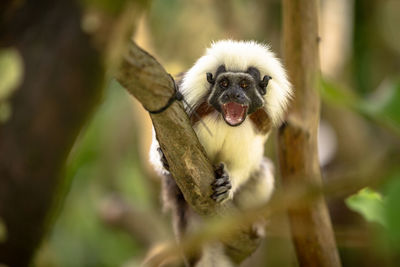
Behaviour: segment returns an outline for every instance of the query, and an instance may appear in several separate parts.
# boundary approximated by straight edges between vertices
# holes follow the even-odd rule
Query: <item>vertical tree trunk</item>
[[[24,69],[24,77],[20,86],[9,99],[12,114],[6,122],[0,123],[0,218],[6,230],[6,239],[0,241],[0,265],[15,266],[28,266],[34,252],[44,235],[49,215],[50,209],[54,204],[63,164],[79,130],[99,99],[103,73],[99,53],[91,47],[89,38],[82,32],[80,12],[77,3],[63,0],[53,1],[26,1],[15,9],[4,6],[1,11],[10,11],[0,20],[0,46],[10,46],[16,48],[22,56]]]
[[[283,0],[284,39],[284,51],[287,70],[295,92],[286,123],[280,129],[278,134],[280,167],[284,186],[301,181],[308,184],[321,185],[321,177],[317,149],[317,132],[319,120],[320,105],[317,85],[319,73],[318,36],[318,0]],[[340,266],[340,262],[333,233],[329,214],[322,194],[317,200],[311,203],[301,203],[288,211],[292,234],[300,266]]]

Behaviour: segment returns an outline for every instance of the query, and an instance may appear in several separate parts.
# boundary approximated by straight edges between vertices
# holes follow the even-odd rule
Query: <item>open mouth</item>
[[[225,121],[231,126],[237,126],[241,124],[245,119],[247,114],[247,110],[248,106],[234,102],[230,102],[222,105],[223,115]]]

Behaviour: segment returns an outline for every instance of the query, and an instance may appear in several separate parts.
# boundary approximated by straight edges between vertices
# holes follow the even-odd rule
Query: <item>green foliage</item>
[[[111,82],[105,97],[105,102],[101,105],[88,125],[83,130],[70,155],[66,169],[66,179],[72,183],[63,207],[48,239],[42,248],[36,261],[37,266],[59,266],[63,267],[84,266],[119,266],[144,252],[127,233],[113,229],[104,224],[99,215],[99,208],[103,201],[112,194],[118,194],[137,207],[147,207],[151,205],[151,201],[146,178],[142,173],[137,148],[136,131],[130,96],[115,82]]]
[[[90,8],[95,8],[103,11],[108,13],[116,15],[121,12],[125,5],[129,0],[81,0],[82,3],[86,6]]]
[[[325,101],[338,105],[342,105],[351,108],[356,108],[357,106],[359,101],[357,97],[353,92],[349,90],[345,90],[336,84],[331,81],[323,79],[322,81],[321,79],[321,96]]]
[[[396,82],[388,82],[383,85],[378,91],[376,96],[368,100],[363,103],[363,110],[372,116],[390,126],[390,127],[400,129],[400,81]]]
[[[396,135],[400,137],[400,82],[387,81],[372,95],[367,98],[363,98],[357,95],[352,91],[344,89],[337,85],[329,81],[323,80],[322,85],[321,96],[326,102],[346,107],[351,109],[369,119],[377,125],[382,126],[389,130]],[[380,193],[368,188],[363,189],[346,199],[346,203],[349,208],[363,216],[367,221],[377,223],[384,226],[386,232],[381,234],[388,236],[399,249],[400,247],[400,217],[399,207],[400,201],[400,172],[395,172],[395,175],[391,178],[383,191],[384,198]]]
[[[3,220],[0,217],[0,243],[5,241],[7,237],[7,230]]]
[[[1,80],[0,87],[0,101],[6,99],[14,90],[19,84],[22,80],[23,70],[23,62],[21,57],[17,50],[13,48],[0,50],[0,82]]]
[[[323,79],[321,89],[321,96],[326,102],[346,107],[364,116],[377,124],[386,128],[400,137],[400,81],[396,82],[389,81],[380,88],[376,94],[372,95],[368,98],[362,98],[354,93],[353,91],[347,90],[332,82]]]
[[[347,198],[345,202],[350,209],[361,214],[367,221],[374,222],[378,223],[385,226],[386,224],[384,213],[384,206],[382,196],[377,192],[369,188],[364,188],[357,193]]]
[[[400,252],[400,193],[400,171],[394,173],[386,186],[386,194],[385,205],[386,209],[385,210],[385,217],[387,221],[388,235],[394,246],[396,250]]]
[[[10,48],[0,50],[0,123],[6,121],[11,115],[11,107],[7,100],[22,81],[23,73],[23,62],[22,58],[16,49]]]
[[[387,183],[382,187],[383,196],[379,193],[369,188],[364,188],[357,193],[347,198],[345,202],[349,208],[363,216],[367,221],[377,223],[383,226],[382,228],[378,228],[378,241],[380,245],[388,247],[390,250],[400,252],[400,214],[399,210],[400,198],[400,170],[397,170],[390,175]]]

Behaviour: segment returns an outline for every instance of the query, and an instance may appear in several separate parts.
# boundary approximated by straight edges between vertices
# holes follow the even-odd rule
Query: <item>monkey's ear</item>
[[[213,77],[212,73],[206,73],[207,77],[207,81],[211,84],[214,85],[217,77],[222,73],[226,72],[226,70],[225,65],[220,65],[217,69],[215,75],[215,80]]]
[[[255,80],[256,81],[260,81],[260,73],[258,69],[254,67],[249,67],[247,71],[247,73],[249,73]]]
[[[271,79],[273,78],[267,75],[265,75],[260,83],[259,82],[260,92],[263,95],[267,94],[266,93],[266,88],[270,79]]]
[[[213,85],[215,84],[215,79],[214,81],[212,73],[206,73],[207,79],[208,82]]]

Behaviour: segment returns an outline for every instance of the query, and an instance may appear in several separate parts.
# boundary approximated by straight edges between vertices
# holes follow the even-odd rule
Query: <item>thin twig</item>
[[[151,260],[146,263],[146,267],[155,267],[160,265],[165,259],[172,258],[176,259],[179,255],[180,251],[185,251],[185,253],[190,253],[197,250],[205,243],[226,238],[236,231],[249,226],[253,223],[261,218],[267,219],[275,214],[279,214],[291,208],[301,205],[309,205],[319,201],[320,195],[323,194],[328,197],[331,196],[337,197],[339,195],[343,196],[367,186],[374,185],[379,182],[382,182],[378,176],[374,176],[367,179],[361,178],[350,180],[345,177],[340,179],[332,180],[321,186],[312,184],[296,183],[283,189],[278,190],[274,195],[270,202],[263,206],[243,212],[237,213],[207,221],[198,231],[186,237],[178,244],[171,242],[167,245],[164,245],[163,250],[158,252]],[[299,236],[305,237],[306,231],[302,232],[298,232]]]

